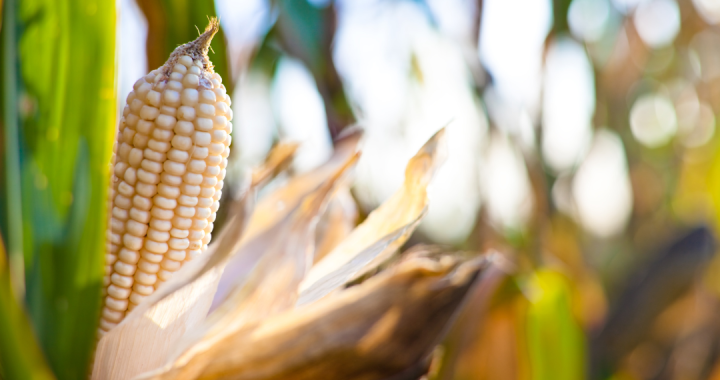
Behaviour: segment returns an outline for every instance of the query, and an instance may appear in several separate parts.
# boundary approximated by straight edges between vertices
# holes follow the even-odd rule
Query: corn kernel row
[[[222,191],[232,130],[230,100],[218,74],[208,71],[206,62],[183,55],[177,59],[168,74],[165,67],[153,71],[135,83],[125,106],[114,151],[113,183],[110,189],[104,304],[100,326],[100,333],[106,332],[122,320],[127,312],[131,310],[181,267],[183,263],[201,253],[209,242]]]

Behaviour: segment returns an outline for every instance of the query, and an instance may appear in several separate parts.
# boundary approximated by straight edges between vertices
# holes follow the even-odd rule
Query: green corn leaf
[[[330,134],[334,138],[346,127],[354,123],[355,119],[338,73],[335,67],[332,57],[332,45],[335,33],[335,6],[332,2],[325,6],[316,6],[305,0],[272,0],[272,4],[277,13],[277,21],[269,32],[262,44],[258,56],[262,58],[272,57],[273,52],[264,52],[263,50],[273,50],[279,47],[284,53],[301,60],[313,75],[319,92],[324,101]]]
[[[24,0],[18,3],[20,30],[18,37],[18,51],[21,82],[19,94],[23,232],[26,263],[27,304],[30,315],[51,368],[60,379],[79,379],[87,376],[99,318],[104,261],[107,189],[109,182],[109,164],[116,125],[115,68],[115,43],[116,9],[114,2],[95,0]]]
[[[0,242],[0,337],[0,378],[15,379],[35,379],[40,380],[53,379],[54,377],[47,364],[40,348],[35,338],[28,317],[11,290],[10,275],[5,258],[5,251],[1,240]]]
[[[527,316],[527,343],[530,359],[531,378],[535,380],[571,380],[585,378],[585,345],[584,334],[573,315],[570,302],[571,296],[567,281],[559,272],[543,269],[534,273],[527,284],[527,289],[530,300]]]

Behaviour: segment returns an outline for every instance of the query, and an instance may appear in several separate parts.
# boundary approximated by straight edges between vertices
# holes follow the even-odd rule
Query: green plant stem
[[[24,299],[25,287],[25,275],[23,251],[23,220],[22,215],[20,162],[17,99],[18,95],[17,86],[18,75],[17,70],[17,50],[15,10],[15,0],[4,0],[3,16],[4,40],[3,63],[4,119],[5,163],[7,191],[8,223],[8,252],[11,283],[17,300]]]

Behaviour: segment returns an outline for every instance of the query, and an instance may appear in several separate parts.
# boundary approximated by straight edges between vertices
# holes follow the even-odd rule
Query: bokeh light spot
[[[603,129],[597,132],[591,148],[585,160],[576,173],[573,181],[572,190],[577,212],[577,218],[584,228],[591,233],[600,237],[610,237],[622,232],[631,214],[632,208],[632,190],[630,182],[623,144],[619,136],[612,132]]]
[[[680,11],[677,3],[673,0],[652,0],[638,6],[633,18],[635,26],[642,40],[650,47],[656,48],[665,46],[673,42],[680,29]]]
[[[674,107],[671,101],[666,96],[658,94],[648,94],[637,99],[633,105],[630,114],[630,124],[633,135],[640,143],[648,147],[657,147],[665,144],[674,136],[677,130],[677,120]]]
[[[568,20],[569,26],[573,35],[584,41],[590,42],[594,42],[600,39],[606,30],[610,19],[610,5],[608,0],[574,0],[571,4],[568,13]]]

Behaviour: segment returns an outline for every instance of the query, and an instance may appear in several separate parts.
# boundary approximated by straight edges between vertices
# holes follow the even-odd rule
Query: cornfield
[[[716,255],[720,208],[720,166],[716,115],[720,112],[720,8],[711,0],[251,0],[240,2],[225,0],[1,0],[0,211],[0,379],[82,379],[409,380],[548,379],[669,380],[720,379],[720,257]]]

